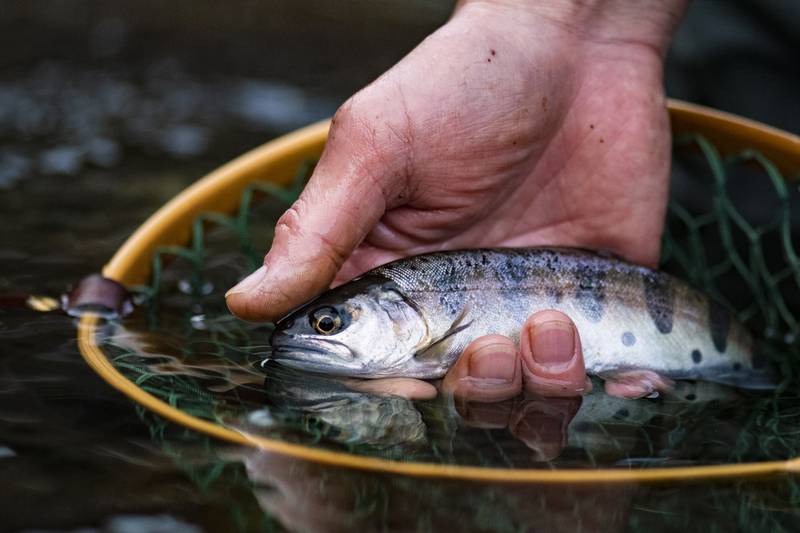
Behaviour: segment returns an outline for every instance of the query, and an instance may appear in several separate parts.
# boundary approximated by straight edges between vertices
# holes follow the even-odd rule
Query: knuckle
[[[364,131],[370,129],[371,124],[375,123],[374,117],[369,117],[372,112],[369,103],[364,101],[363,94],[364,90],[352,96],[341,105],[334,114],[331,121],[331,131],[334,135],[339,134],[350,136],[353,135],[358,135]]]
[[[276,223],[275,228],[275,238],[288,237],[296,236],[301,233],[301,227],[300,223],[301,219],[301,213],[304,208],[304,200],[301,198],[296,200],[292,206],[283,213]]]
[[[350,121],[352,105],[353,105],[353,98],[351,97],[340,106],[334,114],[331,120],[331,131],[337,131],[346,128]]]

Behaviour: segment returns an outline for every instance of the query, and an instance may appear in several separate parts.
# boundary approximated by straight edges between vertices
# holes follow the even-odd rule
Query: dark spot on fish
[[[450,316],[454,316],[460,312],[459,301],[458,303],[457,298],[453,298],[452,295],[454,293],[442,293],[439,299],[439,303],[444,311]]]
[[[631,332],[627,331],[622,334],[622,344],[626,346],[633,346],[636,342],[636,338],[634,334]]]
[[[490,52],[492,56],[495,56],[496,54],[496,50],[492,49],[490,49]]]
[[[737,362],[732,365],[733,370],[738,372],[742,370],[742,366],[741,363]]]
[[[594,124],[590,124],[590,129],[594,129],[595,125],[594,127]]]
[[[630,414],[628,409],[626,408],[621,408],[611,417],[618,420],[619,420],[627,418]]]
[[[528,270],[524,260],[520,257],[513,256],[515,257],[507,257],[505,265],[505,270],[504,274],[512,281],[518,283],[527,278],[528,274]]]
[[[553,286],[548,286],[547,290],[547,294],[551,302],[556,303],[560,303],[563,299],[563,291],[561,287],[557,285],[551,285]]]
[[[441,286],[449,286],[453,284],[456,280],[457,270],[452,260],[449,260],[444,263],[440,273]]]
[[[601,138],[599,141],[600,143],[604,143],[604,139]]]
[[[693,401],[697,398],[695,393],[690,393],[685,396],[685,399],[689,401]]]
[[[695,364],[699,364],[702,360],[702,354],[700,350],[696,349],[691,352],[691,356],[693,361]]]
[[[486,254],[482,254],[481,258],[482,262],[483,265],[487,265],[489,262],[488,258]]]
[[[599,268],[595,265],[587,264],[578,266],[576,270],[577,285],[575,297],[580,310],[589,321],[595,322],[599,322],[602,318],[604,310],[606,269]]]
[[[729,311],[715,301],[709,301],[709,327],[714,345],[718,352],[722,353],[726,350],[727,344],[727,339],[731,321]]]
[[[659,332],[663,334],[668,334],[673,330],[675,294],[673,285],[669,277],[663,274],[656,272],[648,271],[642,274],[644,284],[645,300],[649,315],[655,324]]]

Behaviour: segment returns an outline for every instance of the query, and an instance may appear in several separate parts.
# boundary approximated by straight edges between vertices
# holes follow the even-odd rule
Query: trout
[[[567,248],[508,248],[437,252],[402,259],[380,266],[343,285],[327,291],[278,321],[271,340],[272,354],[268,357],[288,366],[315,372],[363,378],[404,377],[440,379],[472,340],[488,334],[506,335],[518,343],[523,322],[534,312],[551,308],[571,316],[580,334],[587,373],[610,380],[623,371],[648,370],[670,379],[707,381],[753,389],[774,388],[774,375],[765,358],[753,354],[753,340],[745,328],[722,306],[680,280],[665,273],[592,252]]]

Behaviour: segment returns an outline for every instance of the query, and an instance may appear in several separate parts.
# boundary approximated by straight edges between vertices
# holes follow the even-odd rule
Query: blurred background
[[[56,297],[83,275],[98,271],[132,230],[158,207],[204,173],[275,136],[331,115],[343,100],[392,65],[449,17],[452,1],[205,0],[155,1],[81,0],[25,1],[4,0],[0,5],[0,503],[0,531],[36,530],[189,531],[227,529],[232,525],[218,514],[232,496],[224,487],[199,491],[197,481],[175,466],[171,456],[151,441],[151,431],[130,403],[95,377],[78,356],[73,321],[64,315],[38,312],[25,304],[30,295]],[[666,61],[668,95],[739,114],[797,133],[800,129],[800,3],[781,0],[693,0]]]

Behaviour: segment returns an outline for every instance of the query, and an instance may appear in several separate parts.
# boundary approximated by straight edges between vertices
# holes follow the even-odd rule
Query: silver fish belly
[[[354,366],[350,374],[370,378],[391,375],[425,378],[441,377],[470,341],[486,334],[502,334],[518,342],[521,326],[532,313],[547,309],[561,310],[573,319],[580,334],[587,372],[601,377],[632,369],[650,370],[674,379],[699,379],[754,389],[774,387],[773,378],[764,358],[754,357],[752,337],[727,311],[700,292],[668,274],[582,250],[563,248],[535,248],[527,249],[489,249],[443,252],[411,257],[378,267],[352,283],[328,292],[281,321],[273,341],[278,354],[290,335],[295,343],[314,342],[314,350],[324,350],[324,338],[301,333],[283,332],[286,321],[302,320],[315,305],[336,306],[337,301],[359,290],[358,283],[382,283],[411,306],[423,324],[411,358],[399,356],[401,341],[373,339],[374,349],[350,350],[352,357],[364,359],[360,370]],[[395,318],[391,329],[404,328],[404,322],[414,319],[409,311],[382,306]],[[348,324],[364,318],[357,302],[348,309],[340,308]],[[346,335],[346,329],[331,335],[329,341],[352,345],[362,342]],[[373,336],[402,334],[402,332],[372,331]],[[303,356],[299,347],[289,359]],[[365,327],[361,336],[370,334]]]

